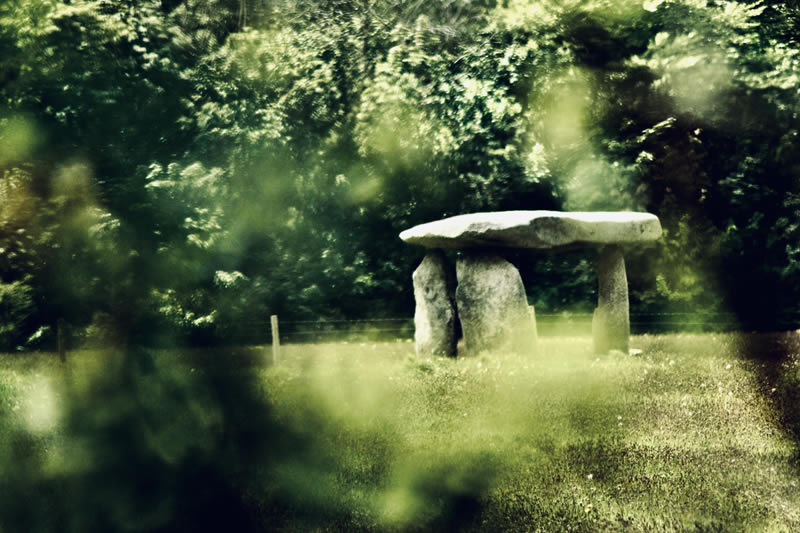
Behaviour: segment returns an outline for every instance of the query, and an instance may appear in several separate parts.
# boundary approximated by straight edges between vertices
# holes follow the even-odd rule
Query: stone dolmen
[[[425,246],[429,251],[413,275],[415,302],[415,337],[417,354],[456,356],[456,320],[460,321],[467,351],[497,350],[534,351],[536,344],[535,315],[529,306],[520,274],[514,266],[499,255],[498,248],[523,248],[540,250],[561,251],[585,247],[598,247],[598,304],[593,316],[592,327],[595,351],[601,354],[615,349],[628,353],[630,325],[627,277],[621,245],[657,240],[662,232],[658,218],[650,213],[607,212],[504,211],[467,214],[419,225],[402,232],[399,237],[407,243]],[[462,250],[454,270],[441,249]]]

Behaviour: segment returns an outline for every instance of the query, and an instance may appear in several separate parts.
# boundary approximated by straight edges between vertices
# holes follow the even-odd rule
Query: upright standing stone
[[[416,305],[414,318],[416,353],[421,356],[435,355],[456,356],[456,340],[455,331],[456,313],[454,297],[455,287],[455,276],[452,267],[441,250],[431,250],[424,258],[422,262],[412,275]]]
[[[492,252],[465,251],[456,264],[457,281],[456,300],[466,348],[470,353],[476,353],[486,350],[513,350],[519,353],[535,351],[535,328],[528,305],[524,287],[519,272],[513,265]]]
[[[628,287],[624,259],[620,246],[612,245],[601,249],[597,264],[598,290],[598,305],[593,316],[592,325],[595,353],[605,353],[611,350],[619,350],[628,354],[630,329]]]

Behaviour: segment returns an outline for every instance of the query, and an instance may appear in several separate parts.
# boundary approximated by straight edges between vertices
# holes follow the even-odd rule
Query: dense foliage
[[[666,231],[660,243],[628,254],[633,306],[645,311],[733,311],[756,326],[773,327],[788,316],[800,296],[799,155],[797,147],[800,77],[797,4],[790,2],[588,0],[559,2],[536,0],[422,2],[391,0],[147,0],[58,2],[54,0],[5,0],[0,7],[0,348],[31,347],[48,340],[59,317],[76,327],[138,341],[245,341],[253,323],[265,323],[270,313],[296,319],[410,316],[413,303],[408,280],[422,252],[403,245],[396,234],[415,223],[474,210],[533,209],[627,209],[659,214]],[[539,257],[517,254],[534,305],[547,312],[585,307],[595,289],[590,254]]]

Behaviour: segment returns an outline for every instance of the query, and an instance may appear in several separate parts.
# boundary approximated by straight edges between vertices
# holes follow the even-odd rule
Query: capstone
[[[519,211],[485,212],[461,215],[419,225],[400,233],[400,238],[408,243],[433,248],[465,249],[469,248],[504,247],[549,250],[566,250],[589,246],[643,242],[658,239],[663,231],[657,216],[648,213],[628,212],[562,212],[537,210],[533,211]]]

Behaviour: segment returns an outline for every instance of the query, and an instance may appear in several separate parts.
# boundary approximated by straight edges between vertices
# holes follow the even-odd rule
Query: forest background
[[[666,233],[658,243],[626,251],[633,309],[651,313],[733,313],[750,328],[796,327],[800,297],[800,152],[798,146],[800,99],[800,7],[796,1],[618,0],[442,0],[138,0],[100,1],[3,0],[0,4],[0,351],[52,346],[57,320],[64,319],[79,331],[145,344],[242,342],[273,313],[290,320],[381,318],[412,315],[411,274],[425,251],[405,245],[396,235],[414,224],[472,211],[521,209],[642,210],[658,214]],[[512,254],[538,312],[591,311],[596,291],[592,253],[576,252],[556,255]]]

